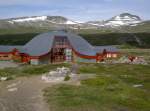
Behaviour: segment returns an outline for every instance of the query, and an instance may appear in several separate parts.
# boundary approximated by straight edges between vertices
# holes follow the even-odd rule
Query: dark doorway
[[[63,36],[56,36],[54,40],[53,47],[51,53],[51,61],[52,63],[57,62],[65,62],[66,60],[66,49],[70,49],[71,47],[68,40],[67,41],[67,37]]]
[[[52,51],[52,62],[64,62],[65,60],[65,49],[63,48],[53,48]]]

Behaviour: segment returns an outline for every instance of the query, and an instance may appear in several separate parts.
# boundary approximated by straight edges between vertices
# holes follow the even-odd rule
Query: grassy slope
[[[134,65],[127,65],[123,64],[113,65],[109,65],[87,64],[82,64],[82,68],[81,66],[80,71],[82,73],[96,73],[97,77],[95,78],[82,81],[80,86],[62,85],[57,85],[50,88],[45,89],[45,94],[44,94],[47,101],[50,106],[50,110],[57,111],[149,111],[150,107],[150,93],[149,95],[150,87],[150,66]],[[144,86],[137,88],[132,86],[136,84],[141,84]]]

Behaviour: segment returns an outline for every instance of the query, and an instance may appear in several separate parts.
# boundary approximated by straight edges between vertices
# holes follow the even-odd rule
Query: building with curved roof
[[[93,46],[80,36],[77,35],[69,32],[61,31],[55,31],[51,32],[45,33],[40,34],[33,38],[33,39],[23,46],[0,46],[0,60],[15,60],[28,63],[35,64],[51,63],[60,62],[97,62],[101,61],[105,58],[117,57],[118,53],[117,49],[115,47],[111,46]]]

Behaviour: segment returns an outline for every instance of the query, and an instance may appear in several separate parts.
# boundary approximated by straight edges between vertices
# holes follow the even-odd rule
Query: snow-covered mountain
[[[142,19],[138,16],[127,13],[122,13],[122,14],[115,16],[108,20],[98,21],[80,22],[74,21],[70,19],[60,16],[39,16],[23,17],[6,19],[0,20],[0,29],[4,30],[8,29],[9,30],[13,29],[18,30],[18,29],[20,30],[24,28],[25,29],[42,30],[49,30],[66,29],[93,29],[114,30],[119,29],[123,27],[123,28],[130,29],[125,27],[134,27],[138,29],[136,30],[143,29],[139,27],[149,27],[150,25],[149,21],[145,22],[146,21],[142,21]],[[150,28],[143,28],[147,30]]]
[[[142,22],[141,18],[135,15],[133,15],[128,13],[124,13],[122,14],[121,14],[111,18],[110,20],[106,21],[105,25],[115,26],[119,26],[128,25],[133,26],[137,25],[137,24]]]
[[[19,22],[17,23],[22,22],[29,22],[33,21],[31,22],[36,21],[45,21],[47,18],[47,16],[39,16],[35,17],[29,17],[19,18],[13,19],[7,22],[13,23],[14,22]]]
[[[29,17],[13,18],[6,21],[12,24],[24,24],[24,23],[28,24],[32,24],[32,25],[36,23],[38,24],[38,23],[42,24],[43,22],[48,23],[56,24],[77,25],[81,25],[79,26],[84,25],[85,27],[85,25],[89,27],[90,25],[93,28],[95,25],[95,29],[97,27],[114,26],[112,27],[119,26],[125,26],[129,25],[131,26],[135,26],[140,23],[142,22],[141,18],[135,15],[133,15],[128,13],[125,13],[115,16],[108,20],[104,21],[91,21],[84,23],[77,22],[66,18],[61,16],[37,16]]]
[[[101,27],[111,27],[126,26],[135,26],[142,22],[141,18],[138,16],[127,13],[122,13],[122,14],[115,16],[108,20],[104,21],[91,21],[86,23]]]
[[[77,24],[79,23],[68,19],[64,17],[58,16],[34,16],[33,17],[29,17],[15,18],[7,21],[12,24],[17,23],[33,22],[41,22],[46,21],[44,22],[49,22],[57,24],[67,24],[72,25],[73,24]]]
[[[38,30],[41,29],[39,30],[43,29],[42,30],[48,29],[55,30],[70,28],[68,29],[78,29],[78,27],[82,27],[84,23],[79,22],[75,21],[72,20],[61,16],[32,16],[30,17],[23,17],[13,18],[0,20],[0,29],[13,29],[11,28],[15,29],[18,28],[16,29],[25,28],[30,28]]]

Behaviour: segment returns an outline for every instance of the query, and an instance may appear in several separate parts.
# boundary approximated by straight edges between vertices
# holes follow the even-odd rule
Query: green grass
[[[50,110],[55,111],[149,111],[150,107],[150,93],[149,95],[150,89],[150,66],[140,65],[133,65],[123,64],[111,65],[89,64],[82,64],[80,67],[80,73],[84,74],[88,73],[92,73],[98,75],[94,78],[81,81],[81,85],[79,86],[67,85],[56,85],[51,87],[44,90],[44,94],[45,98],[49,105],[50,109]],[[141,84],[144,86],[136,88],[132,86],[136,84]]]
[[[15,68],[8,68],[0,69],[0,77],[7,77],[12,78],[22,76],[27,76],[38,75],[51,71],[49,70],[53,70],[57,68],[58,67],[63,67],[61,66],[70,67],[70,66],[69,64],[65,64],[61,63],[63,64],[54,64],[44,65],[32,66],[30,65],[22,66]]]
[[[107,75],[108,76],[114,77],[114,76],[129,84],[131,83],[132,84],[148,84],[150,79],[150,65],[136,65],[122,64],[106,65],[95,64],[93,68],[90,64],[88,66],[86,63],[85,67],[83,64],[80,68],[80,73],[94,73],[92,74],[96,73],[99,76]]]

